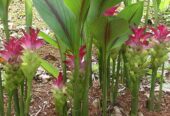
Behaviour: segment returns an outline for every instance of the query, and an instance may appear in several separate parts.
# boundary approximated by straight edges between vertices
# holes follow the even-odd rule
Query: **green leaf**
[[[58,48],[58,45],[56,41],[48,35],[45,33],[41,31],[40,33],[39,31],[39,36],[43,38],[43,40],[44,40],[48,43],[56,48]]]
[[[125,34],[119,37],[119,38],[112,47],[112,49],[114,49],[120,47],[124,44],[127,39],[128,41],[128,37],[129,38],[127,34]]]
[[[115,5],[121,2],[123,0],[91,0],[90,5],[90,7],[87,19],[89,23],[90,22],[91,23],[92,22],[102,15],[103,15],[103,13],[107,8],[111,8],[110,7]]]
[[[65,3],[72,11],[80,21],[84,21],[87,15],[90,5],[90,0],[71,0],[73,1],[69,0],[64,0]]]
[[[47,62],[46,60],[40,59],[41,65],[46,71],[55,77],[58,77],[59,71],[59,70],[52,65]]]
[[[100,17],[99,19],[95,21],[91,28],[92,33],[95,38],[96,38],[100,47],[105,46],[109,49],[117,40],[118,42],[118,37],[119,37],[128,31],[129,27],[128,28],[128,23],[127,21],[123,19],[118,17],[114,17],[110,19],[107,19],[107,17]]]
[[[33,0],[33,2],[36,8],[43,19],[53,31],[54,31],[58,38],[62,39],[70,48],[71,49],[73,45],[78,43],[78,39],[81,39],[77,37],[77,25],[75,16],[64,3],[64,1],[62,0]]]
[[[121,11],[118,15],[118,17],[120,17],[126,20],[131,24],[137,24],[137,26],[140,22],[143,14],[143,2],[139,2],[128,6],[124,8],[125,9]]]
[[[161,11],[162,12],[167,10],[170,4],[170,0],[161,0],[159,8]]]

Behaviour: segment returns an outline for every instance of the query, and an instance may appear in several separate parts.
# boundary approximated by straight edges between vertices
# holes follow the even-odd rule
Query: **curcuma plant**
[[[11,116],[11,102],[13,96],[14,101],[15,115],[18,116],[22,115],[23,116],[29,115],[29,109],[31,97],[32,85],[32,81],[37,69],[40,65],[41,61],[39,57],[33,52],[34,50],[39,48],[40,47],[45,43],[40,39],[38,37],[39,30],[35,30],[31,28],[29,29],[30,33],[27,33],[23,31],[24,35],[24,36],[19,39],[17,38],[11,37],[10,40],[4,43],[4,50],[0,50],[0,54],[3,59],[3,66],[4,64],[3,70],[4,74],[3,75],[3,80],[4,80],[3,84],[8,95],[8,104],[6,116]],[[5,114],[2,111],[2,116]],[[30,64],[32,64],[31,66],[30,68]]]

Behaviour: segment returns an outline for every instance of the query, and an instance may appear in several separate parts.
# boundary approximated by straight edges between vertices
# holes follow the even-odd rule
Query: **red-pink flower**
[[[56,78],[53,82],[54,87],[59,88],[57,89],[62,89],[64,85],[63,76],[61,72],[60,72],[58,76],[58,78]]]
[[[30,33],[25,33],[27,32],[23,31],[24,35],[21,39],[22,45],[24,49],[31,49],[32,50],[40,48],[44,43],[42,39],[38,38],[39,29],[38,31],[38,29],[36,30],[32,28],[30,28]]]
[[[84,45],[85,46],[81,46],[79,50],[79,59],[80,67],[80,71],[83,71],[85,67],[85,64],[84,57],[86,53],[85,48],[86,50],[86,46]],[[73,70],[75,66],[74,65],[74,59],[75,59],[74,55],[66,54],[67,58],[67,59],[68,60],[64,61],[68,68],[72,70]]]
[[[105,16],[112,16],[116,14],[117,12],[117,8],[120,6],[118,5],[114,6],[111,6],[113,7],[106,9],[104,13],[102,14]]]
[[[147,48],[149,44],[148,40],[149,38],[150,36],[151,38],[151,33],[147,32],[145,32],[146,28],[145,27],[141,28],[139,28],[133,27],[132,29],[133,33],[134,34],[130,35],[129,40],[126,41],[126,44],[132,47],[140,47]]]
[[[4,50],[0,50],[0,54],[3,59],[5,59],[5,61],[8,61],[10,63],[17,63],[20,58],[20,56],[22,53],[23,47],[22,49],[21,42],[19,39],[12,37],[11,37],[9,41],[4,43],[4,47],[5,49]]]
[[[170,32],[166,26],[164,25],[158,25],[158,27],[156,28],[151,27],[151,31],[152,30],[154,34],[154,38],[159,42],[161,43],[162,42],[166,42],[170,40]]]

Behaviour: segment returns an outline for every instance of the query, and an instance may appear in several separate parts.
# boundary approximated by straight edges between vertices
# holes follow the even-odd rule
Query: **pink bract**
[[[4,43],[4,47],[5,49],[4,50],[0,50],[0,53],[1,57],[5,59],[5,61],[12,62],[17,62],[18,61],[20,56],[22,53],[23,47],[22,49],[21,42],[19,39],[12,37],[11,37],[9,41]]]
[[[106,9],[104,13],[102,14],[105,16],[113,16],[118,12],[116,11],[119,6],[120,5],[115,5],[117,6],[113,6],[110,8]]]
[[[25,33],[27,32],[23,31],[24,35],[21,39],[22,45],[24,49],[31,49],[32,50],[40,48],[43,44],[44,46],[44,41],[42,39],[38,38],[39,29],[38,31],[38,29],[36,30],[32,28],[30,28],[30,33]]]
[[[80,69],[81,73],[84,69],[85,67],[85,64],[84,57],[86,53],[85,48],[86,50],[86,46],[84,45],[80,47],[79,52],[79,57]],[[68,68],[72,70],[73,70],[75,66],[74,65],[74,59],[75,59],[74,55],[66,54],[67,58],[67,59],[68,60],[64,61]]]
[[[166,26],[164,25],[158,25],[158,27],[156,28],[151,27],[150,29],[152,30],[154,34],[153,35],[156,40],[161,43],[164,42],[170,41],[170,32]]]
[[[130,35],[129,40],[126,41],[126,45],[133,47],[138,47],[147,48],[149,46],[149,42],[148,41],[149,37],[151,37],[151,33],[147,32],[145,32],[146,28],[144,27],[140,28],[134,27],[132,29],[133,33],[134,34]]]
[[[53,82],[54,87],[59,88],[57,89],[62,89],[64,85],[63,78],[63,76],[61,72],[60,72],[58,76],[58,78],[56,78]]]

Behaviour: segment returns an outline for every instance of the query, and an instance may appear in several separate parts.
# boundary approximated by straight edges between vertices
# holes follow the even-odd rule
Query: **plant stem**
[[[110,54],[107,59],[107,95],[110,96],[110,90],[111,92],[110,85],[110,78],[111,80],[110,75]],[[109,98],[108,99],[109,101]]]
[[[107,54],[106,47],[103,47],[102,54],[102,61],[103,59],[102,64],[102,68],[103,66],[102,73],[102,108],[103,112],[102,110],[102,116],[106,116],[107,114],[107,83],[108,85],[107,80],[107,57],[108,59]]]
[[[162,96],[162,91],[163,81],[164,73],[165,63],[163,63],[162,68],[162,72],[160,80],[160,84],[159,93],[159,104],[158,105],[159,109],[160,109],[162,98],[161,100]]]
[[[8,101],[7,108],[7,112],[6,116],[11,116],[11,106],[12,96],[13,92],[9,92],[8,95]]]
[[[126,46],[123,46],[122,52],[123,64],[124,74],[126,85],[127,88],[132,89],[130,88],[131,82],[129,76],[128,69],[127,65],[128,61],[125,54],[126,52]]]
[[[73,82],[74,80],[73,85],[73,116],[81,116],[81,93],[82,95],[81,90],[81,86],[80,88],[81,84],[79,81],[80,80],[79,75],[79,58],[78,53],[79,55],[78,50],[79,49],[75,49],[75,53],[74,54],[75,58],[74,65],[75,63],[74,75],[73,73],[74,77],[74,78]]]
[[[117,68],[116,72],[117,70],[116,75],[116,81],[114,87],[113,101],[115,104],[118,92],[119,76],[120,67],[121,61],[121,51],[120,51],[118,56],[117,63]]]
[[[102,57],[103,53],[101,52],[103,52],[101,48],[99,48],[99,57],[98,55],[99,59],[99,76],[100,86],[102,83],[102,72],[103,68],[102,64],[103,60],[103,55]]]
[[[158,7],[157,0],[153,0],[154,12],[155,21],[154,26],[156,27],[159,21],[158,20]]]
[[[87,61],[86,65],[85,80],[84,84],[85,82],[84,87],[85,87],[83,99],[82,112],[82,116],[88,116],[89,115],[88,110],[89,109],[88,104],[88,99],[89,85],[90,84],[89,81],[91,77],[91,60],[92,52],[91,54],[92,48],[92,38],[90,38],[89,42],[88,40],[89,43],[87,44],[89,44],[87,48],[88,48],[87,51],[88,51],[86,61]]]
[[[2,81],[1,72],[1,68],[0,70],[0,116],[4,116],[4,104],[3,91]]]
[[[25,116],[28,116],[29,114],[29,108],[32,94],[31,91],[32,93],[32,79],[28,80],[27,81],[27,93],[25,105]]]
[[[132,96],[131,100],[132,98],[131,103],[131,109],[130,116],[137,116],[138,112],[138,103],[139,99],[138,101],[139,97],[138,99],[139,93],[140,79],[139,77],[134,78],[137,79],[133,82],[132,86],[133,84],[132,89]]]
[[[32,23],[32,16],[33,18],[32,13],[32,0],[25,0],[25,7],[26,21],[26,29],[28,33],[29,31],[29,27],[31,27]]]
[[[20,95],[20,100],[19,98],[20,102],[20,115],[23,116],[24,116],[24,80],[21,84]]]
[[[115,73],[115,69],[116,65],[115,60],[116,59],[112,58],[112,76],[111,89],[115,88],[114,87]],[[114,99],[113,94],[114,96],[114,91],[111,91],[111,95],[110,93],[111,97],[111,103],[113,103],[114,102],[113,97]]]
[[[8,24],[8,9],[7,7],[7,11],[5,11],[4,15],[2,21],[3,19],[3,25],[6,36],[7,41],[8,41],[10,36]]]
[[[149,14],[150,4],[150,0],[147,0],[147,7],[145,19],[145,25],[147,25],[148,21]]]
[[[153,111],[154,109],[154,104],[155,94],[154,96],[155,82],[156,80],[158,67],[152,66],[152,73],[151,86],[149,99],[148,103],[148,107],[149,111]]]
[[[14,97],[13,95],[14,99],[13,98],[14,102],[15,114],[16,116],[20,116],[19,102],[18,93],[18,89],[15,89],[14,92]]]

